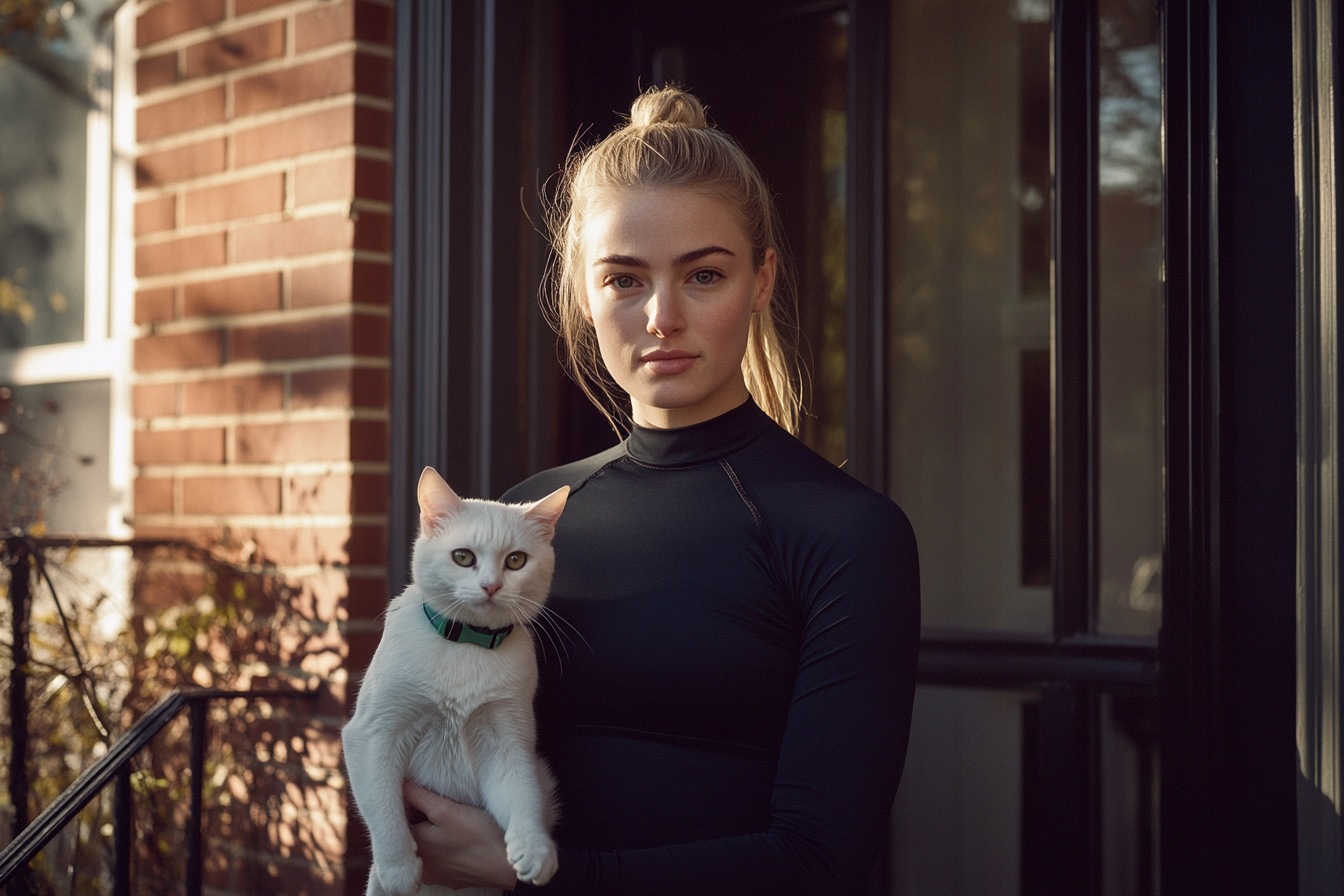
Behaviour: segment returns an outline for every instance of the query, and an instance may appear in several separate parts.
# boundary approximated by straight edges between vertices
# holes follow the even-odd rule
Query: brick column
[[[297,595],[310,643],[292,674],[320,677],[334,697],[323,710],[330,740],[343,718],[347,667],[354,674],[366,667],[386,600],[386,542],[393,8],[390,0],[139,0],[137,7],[137,135],[135,413],[135,529],[138,535],[188,538],[283,579]],[[267,873],[305,881],[297,892],[340,891],[340,855],[333,856],[335,875],[287,867],[281,842]],[[345,822],[339,798],[325,822],[322,850],[343,854]],[[331,785],[342,789],[337,751],[327,750]]]

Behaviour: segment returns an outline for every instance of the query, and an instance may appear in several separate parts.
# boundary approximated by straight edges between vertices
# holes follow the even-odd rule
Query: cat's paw
[[[407,861],[376,865],[373,872],[382,889],[388,896],[413,896],[420,891],[422,872],[422,861],[417,857]],[[369,892],[374,892],[372,878]]]
[[[557,850],[551,838],[542,832],[518,833],[511,831],[506,833],[505,839],[507,856],[519,880],[537,885],[543,885],[549,881],[558,868]]]

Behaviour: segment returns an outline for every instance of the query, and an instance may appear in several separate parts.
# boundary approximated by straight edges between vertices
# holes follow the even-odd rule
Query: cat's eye
[[[452,558],[455,563],[463,567],[470,567],[475,565],[476,561],[476,557],[472,551],[465,549],[457,549],[452,552]]]
[[[505,566],[511,570],[516,570],[522,568],[525,564],[527,560],[527,555],[523,552],[512,552],[505,559]]]

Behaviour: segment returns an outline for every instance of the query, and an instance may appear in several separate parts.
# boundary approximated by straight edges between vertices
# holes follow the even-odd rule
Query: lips
[[[671,350],[657,350],[641,356],[638,361],[647,369],[658,376],[674,375],[689,370],[698,356],[690,352]]]

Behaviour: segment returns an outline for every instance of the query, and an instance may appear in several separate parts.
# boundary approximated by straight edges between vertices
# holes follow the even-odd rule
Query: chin
[[[705,401],[704,397],[694,396],[688,396],[669,390],[638,398],[639,402],[652,410],[665,411],[681,411],[693,409]]]

